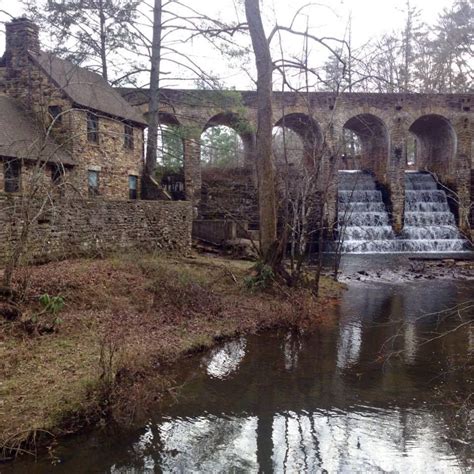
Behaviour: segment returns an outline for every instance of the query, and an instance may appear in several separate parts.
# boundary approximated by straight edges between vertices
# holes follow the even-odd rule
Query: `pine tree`
[[[441,86],[439,92],[464,92],[472,90],[474,78],[472,60],[474,53],[474,10],[473,3],[468,0],[457,0],[450,9],[444,9],[435,27],[435,30],[437,38],[434,44],[436,48],[436,60],[438,65],[439,79]]]
[[[133,51],[134,44],[132,26],[138,15],[138,8],[143,0],[46,0],[36,1],[24,0],[27,14],[33,18],[41,25],[43,30],[50,33],[51,48],[55,55],[100,72],[105,79],[109,81],[115,61],[125,64],[120,55],[126,48]]]

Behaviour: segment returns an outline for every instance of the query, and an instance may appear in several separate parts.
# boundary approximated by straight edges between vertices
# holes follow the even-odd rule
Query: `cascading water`
[[[338,228],[342,251],[348,253],[387,253],[410,252],[459,252],[467,249],[467,244],[460,234],[455,224],[454,216],[449,209],[445,192],[437,188],[437,184],[430,174],[418,172],[406,172],[405,226],[400,236],[395,235],[390,224],[389,215],[384,204],[381,191],[376,189],[376,183],[370,174],[360,171],[339,171],[338,203]]]
[[[370,174],[360,171],[339,171],[338,203],[339,235],[343,252],[360,253],[374,253],[394,251],[393,246],[395,235],[390,224],[389,216],[382,198],[382,192],[376,189],[376,183]]]
[[[405,179],[405,205],[404,228],[399,240],[400,251],[419,252],[453,252],[466,250],[467,242],[463,239],[456,225],[454,216],[449,208],[445,191],[439,190],[436,181],[430,173],[416,172],[406,172]]]

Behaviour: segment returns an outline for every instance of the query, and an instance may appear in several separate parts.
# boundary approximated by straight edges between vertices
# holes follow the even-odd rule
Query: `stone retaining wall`
[[[114,252],[131,250],[185,253],[191,249],[192,212],[191,203],[183,201],[115,201],[98,199],[90,200],[73,200],[46,205],[44,212],[38,213],[40,202],[28,206],[29,219],[25,219],[25,213],[22,209],[22,201],[20,196],[0,195],[0,262],[4,262],[17,243],[25,222],[30,220],[31,226],[27,254],[37,262],[81,256],[98,256]]]
[[[246,221],[250,229],[257,229],[259,226],[258,199],[257,190],[253,183],[251,170],[240,168],[224,169],[204,170],[202,178],[203,183],[199,210],[199,214],[202,219],[211,220],[218,220],[225,219],[229,220]]]
[[[470,192],[471,198],[471,203],[474,203],[474,169],[472,169],[471,172],[471,188]],[[471,229],[474,229],[474,205],[471,204],[470,217]]]
[[[204,241],[220,245],[227,241],[231,241],[240,238],[247,239],[251,237],[255,239],[255,231],[248,231],[248,222],[244,221],[237,222],[226,220],[211,220],[199,219],[193,221],[193,228],[192,233],[193,237]]]

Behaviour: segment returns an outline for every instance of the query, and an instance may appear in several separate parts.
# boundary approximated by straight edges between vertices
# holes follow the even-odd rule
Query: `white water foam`
[[[467,249],[467,241],[463,239],[455,223],[455,219],[448,205],[446,193],[438,189],[436,181],[430,174],[419,172],[407,172],[405,179],[406,190],[405,195],[405,226],[400,235],[396,236],[391,227],[388,213],[382,198],[382,193],[377,188],[374,178],[366,172],[339,171],[338,203],[338,229],[343,253],[396,253],[413,252],[434,253],[461,252]]]

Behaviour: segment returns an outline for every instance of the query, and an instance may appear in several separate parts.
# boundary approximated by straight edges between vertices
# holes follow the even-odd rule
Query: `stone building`
[[[6,192],[18,192],[27,187],[33,173],[47,179],[54,185],[67,182],[71,186],[64,186],[64,190],[85,197],[101,196],[112,199],[137,199],[140,193],[139,186],[143,163],[143,134],[147,124],[142,116],[126,101],[99,75],[40,50],[38,26],[24,17],[12,21],[6,25],[6,50],[0,62],[0,157],[3,162],[0,172],[0,189]]]
[[[116,251],[174,251],[184,254],[191,248],[192,209],[189,202],[145,201],[140,199],[140,186],[143,164],[144,131],[147,124],[140,112],[131,105],[99,75],[40,50],[38,26],[26,18],[18,18],[6,24],[6,50],[0,60],[0,263],[10,262],[21,248],[22,263],[84,256],[94,256]]]

